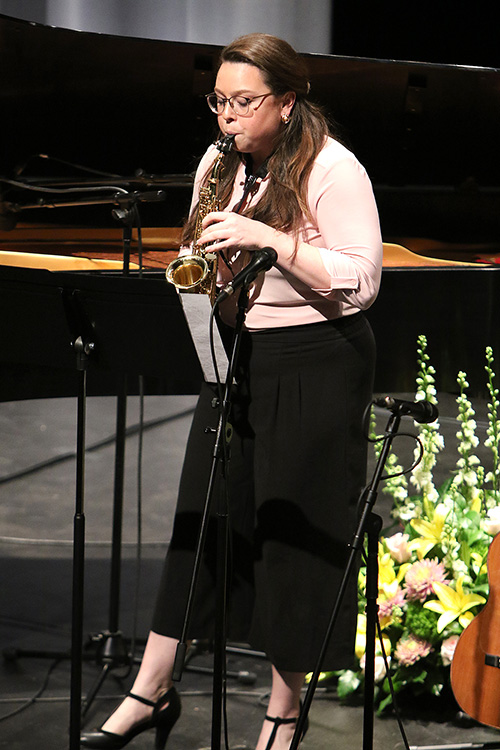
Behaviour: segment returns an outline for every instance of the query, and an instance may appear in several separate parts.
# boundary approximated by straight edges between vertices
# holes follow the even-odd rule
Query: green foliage
[[[407,606],[406,610],[405,625],[407,630],[416,636],[421,638],[434,644],[439,641],[439,637],[436,632],[436,628],[438,617],[436,613],[424,608],[419,604],[411,602]]]

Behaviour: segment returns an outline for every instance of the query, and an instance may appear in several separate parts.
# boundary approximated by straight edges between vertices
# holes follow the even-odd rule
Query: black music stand
[[[160,381],[162,393],[197,393],[202,381],[201,369],[175,289],[166,283],[163,275],[154,274],[140,278],[106,272],[96,277],[83,274],[11,268],[4,268],[0,280],[0,311],[9,322],[0,332],[0,349],[3,361],[28,367],[32,364],[61,370],[72,383],[78,398],[76,497],[74,523],[70,719],[70,750],[77,750],[80,745],[81,699],[81,667],[82,663],[85,523],[84,504],[85,410],[87,378],[104,373],[143,375]],[[24,655],[41,655],[35,651]],[[104,670],[100,684],[107,674]]]

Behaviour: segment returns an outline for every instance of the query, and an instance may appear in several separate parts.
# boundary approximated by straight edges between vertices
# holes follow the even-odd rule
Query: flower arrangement
[[[490,468],[483,467],[475,452],[479,442],[476,432],[475,412],[466,394],[468,386],[465,372],[458,373],[458,457],[455,471],[439,488],[434,485],[434,470],[444,443],[438,422],[416,425],[423,452],[420,462],[413,469],[408,480],[392,448],[384,470],[389,477],[381,490],[391,496],[394,526],[381,537],[379,543],[379,585],[378,606],[383,645],[395,693],[413,696],[428,694],[440,697],[449,687],[449,668],[459,635],[487,601],[488,583],[486,560],[488,549],[494,535],[500,531],[500,430],[498,390],[495,386],[493,351],[488,346],[486,353],[487,388],[489,396],[487,437],[484,444],[492,458]],[[366,619],[364,614],[366,569],[362,566],[359,575],[359,611],[356,644],[357,669],[338,672],[337,692],[344,699],[362,689],[364,677]],[[436,405],[435,370],[429,362],[426,338],[418,337],[418,368],[416,400],[425,399]],[[381,645],[377,642],[375,662],[375,702],[379,714],[390,706],[392,702]],[[374,443],[376,457],[381,453],[381,439]],[[375,417],[372,411],[371,434],[375,440]]]

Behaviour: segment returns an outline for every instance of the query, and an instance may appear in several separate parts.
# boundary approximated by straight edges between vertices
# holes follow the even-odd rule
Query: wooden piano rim
[[[43,268],[50,270],[101,270],[122,268],[122,234],[120,228],[82,228],[40,225],[23,225],[12,231],[0,231],[0,264],[18,267]],[[164,268],[177,255],[181,230],[177,228],[144,228],[142,232],[143,254],[143,267],[148,268]],[[489,265],[483,263],[441,259],[413,252],[403,245],[395,242],[384,242],[383,268],[440,268],[465,266],[471,267]],[[131,267],[138,267],[136,249],[137,235],[134,229]]]
[[[383,242],[383,267],[475,267],[479,265],[486,265],[480,263],[433,258],[415,253],[403,246],[398,244]]]

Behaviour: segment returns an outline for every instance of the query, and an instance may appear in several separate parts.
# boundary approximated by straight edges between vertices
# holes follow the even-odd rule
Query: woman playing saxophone
[[[382,247],[378,217],[370,180],[356,157],[336,139],[320,109],[310,101],[306,62],[283,40],[259,32],[237,39],[222,51],[214,91],[206,97],[223,136],[233,136],[234,146],[226,157],[219,187],[220,209],[203,216],[197,244],[224,259],[218,265],[219,284],[227,284],[257,248],[272,247],[277,251],[277,265],[256,280],[250,291],[233,412],[228,484],[232,558],[228,619],[229,637],[265,651],[272,665],[272,692],[256,744],[257,750],[287,750],[293,735],[305,673],[314,668],[332,606],[348,556],[348,546],[356,520],[356,506],[365,477],[366,447],[362,432],[362,415],[371,398],[375,351],[372,333],[363,311],[376,299],[381,275]],[[131,693],[97,732],[82,736],[84,746],[98,748],[122,747],[143,729],[156,728],[160,748],[180,711],[178,696],[172,685],[172,665],[181,628],[196,536],[213,446],[213,434],[205,428],[218,422],[211,389],[205,386],[200,397],[186,451],[174,526],[148,643]],[[351,665],[357,614],[356,581],[352,581],[322,668],[332,670]],[[210,638],[213,634],[214,553],[209,544],[196,597],[189,637]],[[195,182],[192,213],[184,232],[184,244],[195,241],[198,199],[218,152],[212,145],[201,160]],[[219,306],[223,324],[232,328],[236,309],[235,294]]]

